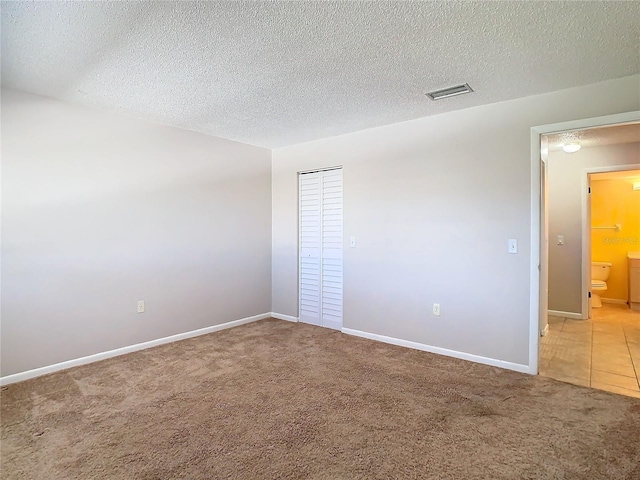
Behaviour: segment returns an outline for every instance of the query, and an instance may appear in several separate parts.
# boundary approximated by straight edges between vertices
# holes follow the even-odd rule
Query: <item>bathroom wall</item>
[[[582,314],[581,296],[582,292],[582,186],[584,170],[588,168],[622,165],[630,165],[630,168],[640,168],[640,143],[623,144],[584,148],[573,154],[565,154],[562,150],[549,152],[548,167],[549,227],[549,310],[578,314]],[[564,235],[564,246],[557,245],[557,235]]]
[[[591,222],[593,226],[608,226],[618,224],[622,226],[621,231],[595,229],[591,233],[592,261],[607,261],[613,263],[611,273],[607,283],[608,290],[601,293],[602,298],[628,301],[628,271],[627,252],[632,251],[640,251],[640,190],[633,191],[633,183],[640,183],[640,169],[632,172],[625,172],[621,175],[635,174],[636,176],[606,179],[607,175],[596,174],[591,176]]]

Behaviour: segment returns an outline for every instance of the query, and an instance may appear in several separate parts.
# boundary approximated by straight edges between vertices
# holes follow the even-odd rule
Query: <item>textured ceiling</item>
[[[640,142],[640,123],[630,123],[632,124],[619,125],[578,130],[563,132],[547,136],[549,151],[561,150],[564,143],[578,143],[583,147],[594,147],[610,145]]]
[[[488,103],[617,78],[640,72],[640,2],[240,2],[2,2],[2,82],[4,86],[266,147],[276,147]],[[423,93],[468,81],[475,93],[432,103]]]

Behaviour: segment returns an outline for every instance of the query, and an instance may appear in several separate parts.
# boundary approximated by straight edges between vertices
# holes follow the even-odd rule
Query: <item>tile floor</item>
[[[588,320],[574,320],[561,317],[549,316],[549,333],[540,339],[540,375],[547,376],[558,380],[640,398],[640,312],[631,312],[626,305],[605,304],[602,308],[592,309],[592,318]]]

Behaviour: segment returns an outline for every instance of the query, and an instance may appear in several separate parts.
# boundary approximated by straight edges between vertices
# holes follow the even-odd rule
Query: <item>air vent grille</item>
[[[467,83],[460,85],[426,93],[427,96],[432,100],[437,100],[450,97],[468,93],[473,92],[473,90]]]

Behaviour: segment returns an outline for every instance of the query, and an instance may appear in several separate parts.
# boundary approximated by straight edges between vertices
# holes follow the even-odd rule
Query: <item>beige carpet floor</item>
[[[640,479],[640,399],[637,399],[353,337],[321,328],[275,320],[267,320],[103,361],[4,387],[1,393],[1,470],[3,479],[346,479],[432,478],[437,479]]]

